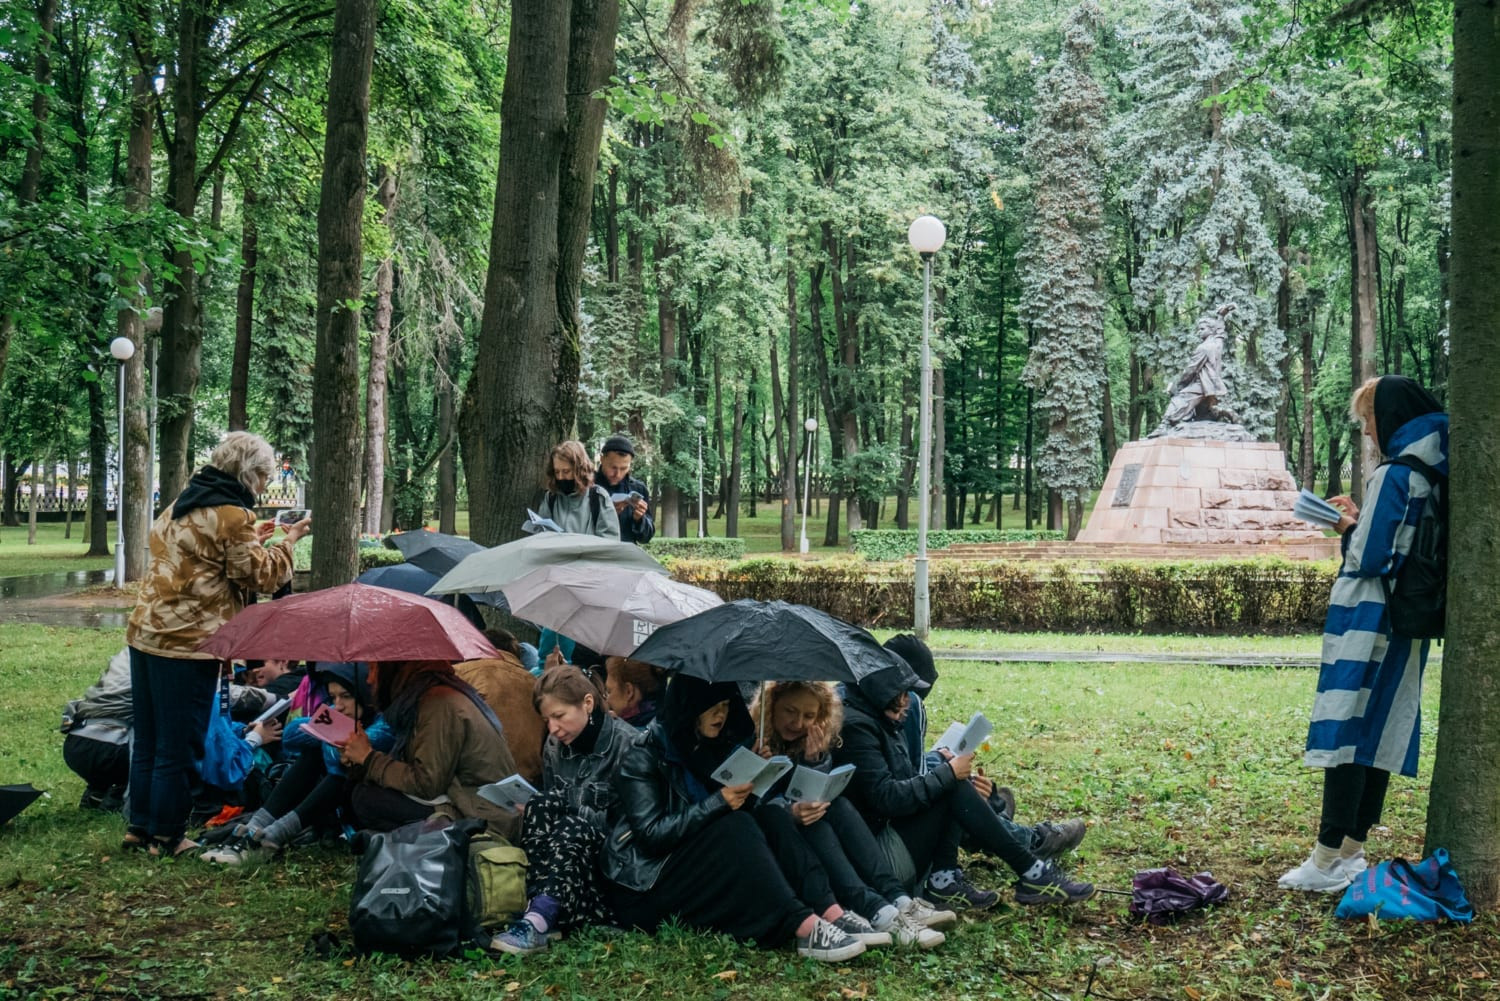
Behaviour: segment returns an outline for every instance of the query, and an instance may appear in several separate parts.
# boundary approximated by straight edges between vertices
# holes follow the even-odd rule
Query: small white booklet
[[[1334,528],[1344,515],[1340,510],[1319,496],[1304,488],[1299,493],[1293,508],[1293,514],[1300,519],[1324,528]]]
[[[303,726],[303,731],[323,742],[335,746],[345,743],[353,733],[355,728],[355,721],[327,704],[318,708]]]
[[[643,495],[638,491],[631,491],[611,494],[610,500],[612,504],[628,503],[633,504],[638,500],[643,499]]]
[[[787,796],[791,801],[821,803],[832,802],[846,789],[852,778],[856,765],[845,764],[825,773],[802,765],[796,766],[788,787]]]
[[[290,698],[284,697],[277,700],[251,722],[251,726],[264,722],[274,717],[280,716],[290,706]]]
[[[524,778],[517,773],[497,782],[483,786],[478,789],[479,796],[505,809],[515,812],[537,793],[536,789]]]
[[[788,757],[780,754],[767,760],[744,746],[735,749],[731,754],[714,772],[712,777],[726,787],[754,783],[753,794],[761,797],[794,765]]]
[[[551,519],[540,516],[536,511],[527,508],[527,519],[522,526],[522,531],[528,534],[533,534],[544,531],[557,532],[561,533],[563,531],[559,525]]]
[[[993,725],[982,713],[976,712],[967,724],[959,722],[951,724],[934,746],[934,750],[947,748],[956,757],[977,750],[993,731]]]

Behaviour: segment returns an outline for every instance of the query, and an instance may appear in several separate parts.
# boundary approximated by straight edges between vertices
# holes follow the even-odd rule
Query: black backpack
[[[1388,465],[1404,465],[1428,481],[1430,490],[1414,529],[1411,547],[1394,578],[1385,578],[1391,629],[1393,633],[1415,639],[1435,639],[1444,636],[1448,558],[1448,509],[1446,493],[1447,478],[1425,462],[1412,456],[1402,455],[1388,460]]]
[[[454,955],[474,943],[478,929],[468,907],[469,841],[486,826],[482,820],[470,819],[436,829],[427,821],[412,823],[390,832],[369,834],[350,897],[349,924],[355,947],[362,952],[387,952],[409,957]]]

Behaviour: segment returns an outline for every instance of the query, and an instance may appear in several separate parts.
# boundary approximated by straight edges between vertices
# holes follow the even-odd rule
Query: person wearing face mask
[[[637,732],[606,711],[604,693],[580,668],[566,664],[547,669],[536,681],[532,700],[548,731],[542,758],[542,788],[524,807],[521,843],[528,859],[527,880],[528,906],[523,916],[491,941],[492,948],[519,956],[544,950],[565,927],[608,921],[611,917],[600,890],[599,858],[616,803],[612,780]]]
[[[594,466],[582,444],[577,441],[563,441],[553,448],[549,456],[543,484],[544,493],[537,510],[542,517],[553,521],[562,531],[596,536],[620,541],[620,524],[606,489],[594,483]]]

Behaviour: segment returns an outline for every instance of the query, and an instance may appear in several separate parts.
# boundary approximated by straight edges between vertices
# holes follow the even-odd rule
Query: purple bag
[[[1138,871],[1134,877],[1130,913],[1156,925],[1164,925],[1173,921],[1185,912],[1223,902],[1228,896],[1228,888],[1217,882],[1207,871],[1188,878],[1169,867]]]

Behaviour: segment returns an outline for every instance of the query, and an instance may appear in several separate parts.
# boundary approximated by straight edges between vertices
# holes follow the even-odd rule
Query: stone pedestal
[[[1305,544],[1324,538],[1321,532],[1291,514],[1297,491],[1281,448],[1274,443],[1217,441],[1177,438],[1156,438],[1130,442],[1117,452],[1095,506],[1077,540],[1081,542],[1252,545]]]

